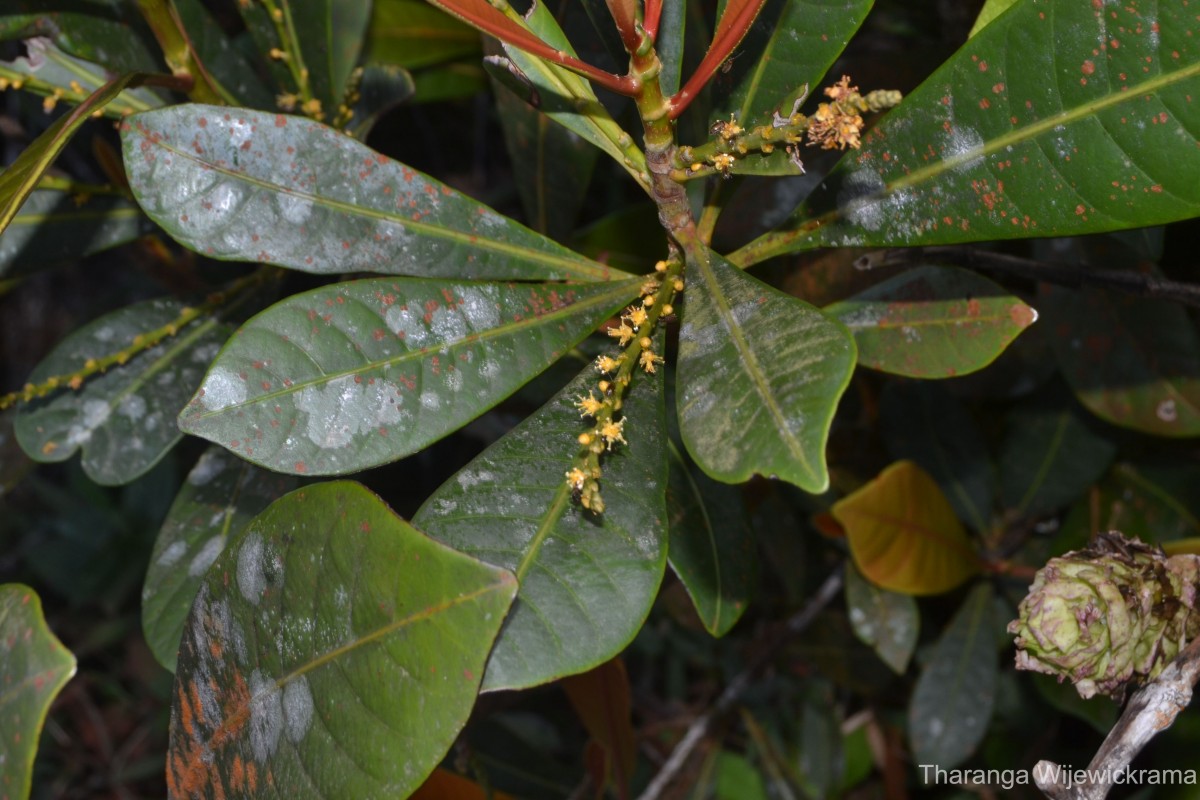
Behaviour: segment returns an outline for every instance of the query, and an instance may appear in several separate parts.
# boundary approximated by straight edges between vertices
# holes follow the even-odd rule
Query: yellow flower
[[[580,468],[576,467],[565,473],[568,485],[574,490],[578,491],[582,489],[584,484],[587,479],[587,475]]]
[[[715,169],[723,174],[728,174],[735,162],[734,156],[724,153],[717,153],[712,158],[712,162]]]
[[[602,373],[610,373],[615,371],[619,368],[623,358],[613,358],[606,355],[600,355],[596,361],[596,369]]]
[[[618,339],[620,346],[624,346],[635,336],[635,331],[624,323],[618,327],[611,327],[607,330],[607,334],[612,337]]]
[[[611,420],[601,426],[600,431],[601,435],[607,443],[607,449],[611,450],[613,444],[617,442],[628,444],[623,437],[623,431],[624,419],[617,421]]]
[[[639,357],[639,362],[641,366],[647,373],[652,374],[656,373],[656,364],[665,362],[663,358],[657,355],[650,350],[648,349],[642,351]]]
[[[575,405],[580,411],[582,416],[594,416],[604,405],[602,401],[595,399],[591,392],[586,397],[579,396]]]
[[[635,330],[636,330],[647,321],[647,313],[641,306],[636,308],[632,308],[621,318],[626,322]]]

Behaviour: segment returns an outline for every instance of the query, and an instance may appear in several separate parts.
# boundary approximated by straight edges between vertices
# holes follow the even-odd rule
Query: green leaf
[[[180,651],[172,707],[167,778],[171,800],[200,796],[405,797],[417,788],[447,751],[471,710],[489,648],[517,589],[512,575],[445,548],[401,520],[363,486],[349,482],[331,482],[298,490],[276,502],[231,543],[209,570],[189,616]]]
[[[759,238],[730,258],[741,267],[784,252],[826,245],[912,245],[1085,233],[1157,224],[1200,215],[1200,159],[1196,158],[1194,130],[1200,129],[1200,104],[1191,101],[1200,91],[1200,46],[1193,37],[1197,24],[1186,0],[1163,0],[1151,10],[1132,5],[1097,8],[1074,0],[1023,0],[983,29],[865,137],[861,149],[848,155],[784,228]]]
[[[941,487],[960,518],[977,531],[988,530],[996,482],[995,471],[982,433],[966,408],[944,387],[926,381],[888,385],[881,401],[880,422],[889,453],[896,459],[911,459],[930,473]]]
[[[0,15],[0,40],[29,39],[35,37],[49,37],[62,50],[80,59],[104,66],[115,72],[152,71],[162,69],[159,52],[152,34],[132,5],[124,0],[5,0],[4,11]]]
[[[94,195],[58,190],[35,190],[0,235],[0,277],[24,274],[48,267],[75,261],[83,257],[124,244],[157,229],[141,212],[135,204],[117,195]]]
[[[204,367],[229,335],[229,328],[215,319],[202,317],[168,338],[83,383],[79,390],[61,389],[45,398],[37,398],[19,406],[15,433],[24,451],[39,462],[50,463],[64,461],[82,448],[82,467],[91,479],[106,486],[128,483],[152,468],[182,437],[173,420],[200,382]],[[176,320],[185,306],[175,300],[154,300],[133,305],[104,316],[72,332],[37,367],[28,382],[38,386],[51,377],[71,375],[84,369],[90,360],[101,360],[131,346],[135,338]]]
[[[1048,393],[1043,391],[1012,408],[1006,418],[1006,433],[999,455],[999,473],[1001,498],[1005,506],[1023,516],[1033,516],[1056,510],[1072,502],[1104,474],[1117,452],[1116,445],[1097,433],[1083,413],[1065,392]]]
[[[1200,337],[1186,311],[1179,304],[1089,289],[1071,290],[1043,285],[1039,302],[1055,335],[1052,344],[1059,368],[1080,401],[1094,414],[1114,424],[1159,436],[1182,437],[1200,435]]]
[[[1071,682],[1060,682],[1050,675],[1029,672],[1027,678],[1032,681],[1038,694],[1053,708],[1087,722],[1100,736],[1107,736],[1116,722],[1121,709],[1116,703],[1106,702],[1090,702],[1081,697]]]
[[[1018,0],[985,0],[983,5],[969,34],[969,37],[973,37],[981,30],[1006,11],[1015,4]]]
[[[771,123],[775,112],[786,118],[793,112],[791,101],[784,109],[785,99],[796,94],[806,83],[813,94],[820,95],[819,86],[828,69],[842,52],[871,9],[874,0],[769,0],[746,36],[725,73],[718,73],[712,83],[715,107],[712,121],[729,118],[730,113],[746,128]]]
[[[435,277],[556,278],[594,281],[612,278],[612,269],[584,259],[440,183],[382,155],[324,125],[297,117],[192,104],[134,116],[122,132],[126,168],[136,197],[147,213],[178,241],[210,257],[226,260],[263,261],[321,274],[361,271],[416,274]]]
[[[159,663],[173,673],[186,618],[208,569],[221,553],[230,537],[237,537],[250,521],[273,501],[295,488],[296,479],[256,468],[213,445],[204,452],[176,496],[155,542],[142,594],[142,625],[146,640]]]
[[[359,140],[365,140],[380,117],[398,105],[412,99],[416,90],[412,75],[402,68],[390,65],[368,65],[363,69],[355,90],[358,98],[352,107],[353,114],[347,132]]]
[[[586,336],[638,292],[639,280],[588,285],[461,283],[419,279],[373,279],[331,285],[289,297],[250,319],[216,358],[195,397],[180,416],[180,428],[232,449],[248,460],[277,471],[299,474],[342,474],[390,462],[426,447],[502,401]]]
[[[494,94],[506,147],[512,162],[518,191],[526,217],[533,229],[558,241],[565,241],[570,235],[583,203],[599,151],[588,142],[535,109],[510,91],[496,87]]]
[[[992,715],[998,674],[991,587],[982,583],[974,587],[939,639],[913,690],[909,709],[908,728],[914,764],[934,764],[946,769],[954,767],[970,756],[984,736]]]
[[[716,638],[729,631],[747,609],[754,590],[757,567],[757,551],[739,489],[710,479],[702,473],[691,469],[672,441],[669,445],[670,466],[667,499],[669,515],[669,563],[687,591],[705,628]]]
[[[640,629],[657,592],[666,563],[667,514],[665,501],[667,472],[662,380],[637,374],[622,405],[628,443],[602,458],[602,484],[607,510],[596,517],[573,502],[565,476],[578,449],[577,436],[586,430],[574,400],[594,388],[598,376],[591,364],[546,405],[483,452],[435,492],[414,516],[414,523],[448,545],[514,571],[522,588],[492,654],[484,681],[484,690],[524,688],[590,669],[617,654]]]
[[[42,728],[51,702],[76,671],[76,660],[47,627],[38,595],[30,587],[10,582],[0,587],[0,673],[3,677],[4,690],[0,695],[0,774],[5,797],[26,798],[30,792],[34,761]]]
[[[1037,312],[997,284],[970,271],[949,267],[919,266],[872,287],[848,299],[824,308],[824,312],[839,319],[855,335],[860,364],[887,372],[921,378],[945,378],[977,371],[994,361],[1017,335],[1037,319]]]
[[[5,230],[25,200],[80,126],[88,119],[92,112],[102,108],[115,99],[127,88],[145,83],[160,82],[162,76],[128,73],[110,80],[69,112],[64,114],[42,132],[0,175],[0,233]]]
[[[367,33],[366,51],[369,61],[396,65],[411,69],[477,56],[481,51],[480,34],[457,19],[421,0],[373,0],[371,21]]]
[[[591,85],[587,80],[559,65],[552,63],[512,45],[504,44],[504,50],[509,59],[523,75],[538,99],[539,107],[548,117],[607,153],[631,175],[644,188],[648,188],[649,180],[644,154],[633,145],[632,137],[621,128],[598,99]],[[533,4],[526,22],[539,38],[562,52],[573,55],[575,51],[544,3]]]
[[[919,610],[912,596],[879,588],[866,580],[852,562],[847,561],[845,569],[845,592],[850,622],[857,638],[875,650],[881,660],[897,673],[904,674],[917,644],[920,620]]]
[[[267,110],[275,110],[275,97],[259,78],[255,68],[232,39],[228,37],[200,0],[171,0],[182,28],[189,40],[197,59],[212,79],[244,105]]]
[[[1063,536],[1075,535],[1069,546],[1057,548],[1056,553],[1084,544],[1098,531],[1116,530],[1150,543],[1165,543],[1177,540],[1200,537],[1200,496],[1193,490],[1200,480],[1200,466],[1174,458],[1158,463],[1116,463],[1105,478],[1090,492],[1075,503],[1063,526]]]
[[[466,98],[487,91],[487,76],[481,65],[460,62],[437,67],[423,69],[414,75],[416,86],[416,92],[412,100],[414,104],[429,103]]]
[[[712,478],[731,483],[743,482],[755,473],[788,481],[811,493],[823,492],[829,483],[824,450],[838,401],[849,382],[855,362],[855,342],[842,326],[807,304],[782,293],[735,268],[718,255],[705,249],[698,258],[689,259],[686,270],[688,288],[680,332],[677,374],[679,389],[677,401],[682,438],[694,459]]]
[[[45,96],[54,95],[66,103],[73,104],[81,102],[92,92],[104,85],[112,75],[102,66],[74,57],[62,51],[47,39],[37,38],[24,43],[27,54],[8,62],[0,62],[0,76],[12,81],[20,80],[22,90]],[[109,117],[120,118],[125,115],[161,106],[165,102],[151,90],[143,89],[126,89],[103,106],[103,113]],[[57,105],[57,99],[47,103]]]

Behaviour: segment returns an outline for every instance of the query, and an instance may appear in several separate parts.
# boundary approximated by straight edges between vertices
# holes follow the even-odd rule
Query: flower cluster
[[[861,143],[861,133],[864,126],[864,122],[856,102],[861,96],[856,86],[849,86],[850,76],[843,76],[838,83],[825,89],[824,93],[831,99],[832,103],[821,103],[809,122],[807,131],[808,143],[812,145],[818,145],[823,149],[844,149],[848,147],[857,149]]]
[[[601,476],[600,457],[620,444],[628,444],[625,435],[625,418],[620,414],[623,398],[637,368],[653,375],[665,359],[653,350],[652,333],[659,319],[675,312],[670,302],[683,287],[680,262],[659,261],[654,273],[643,282],[639,299],[626,308],[617,324],[609,327],[607,333],[623,350],[617,355],[600,355],[593,366],[601,376],[594,389],[576,398],[575,405],[581,417],[591,420],[591,427],[576,438],[580,449],[570,470],[566,471],[566,481],[576,501],[593,513],[603,513],[604,505],[599,482]]]

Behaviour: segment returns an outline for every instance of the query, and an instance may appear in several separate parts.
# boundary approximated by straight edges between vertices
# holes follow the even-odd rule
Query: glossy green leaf
[[[855,364],[855,341],[843,327],[804,302],[784,294],[736,269],[714,252],[704,250],[701,258],[689,260],[686,270],[687,291],[680,332],[677,373],[679,389],[677,402],[682,438],[693,458],[709,475],[724,482],[741,483],[754,474],[781,478],[813,493],[824,491],[829,482],[824,450],[837,402],[848,384]]]
[[[421,0],[373,0],[371,21],[367,35],[366,51],[369,61],[396,65],[411,69],[476,56],[481,52],[480,34],[457,19]]]
[[[128,73],[112,79],[95,91],[84,101],[50,125],[0,174],[0,232],[4,231],[43,175],[79,128],[95,110],[101,109],[120,95],[126,88],[156,81],[162,76]]]
[[[106,67],[114,72],[155,71],[163,66],[152,34],[133,5],[123,0],[5,0],[0,16],[0,40],[27,39],[34,37],[49,37],[62,50],[80,59]]]
[[[1041,391],[1010,410],[1006,418],[1006,434],[999,453],[999,479],[1002,503],[1008,508],[1023,516],[1033,516],[1056,510],[1072,502],[1104,474],[1116,453],[1116,445],[1101,435],[1066,393]]]
[[[504,50],[509,59],[523,75],[536,96],[539,109],[551,119],[607,153],[644,187],[648,186],[648,174],[644,155],[633,144],[633,138],[621,128],[598,99],[591,85],[587,80],[559,65],[545,60],[515,46],[506,44]],[[526,21],[529,26],[540,38],[561,51],[573,55],[573,48],[544,3],[536,3]],[[629,143],[629,149],[622,148],[621,141]]]
[[[757,550],[739,489],[710,479],[698,470],[692,470],[672,441],[669,447],[670,465],[667,501],[669,516],[669,563],[687,591],[705,628],[715,637],[724,636],[741,617],[753,596],[757,569]]]
[[[425,175],[389,159],[327,126],[297,117],[192,104],[132,117],[122,136],[126,167],[135,196],[150,216],[181,243],[213,258],[267,262],[317,273],[365,271],[441,277],[558,278],[593,281],[611,278],[611,269],[586,260]]]
[[[981,565],[959,519],[932,477],[913,462],[905,460],[891,464],[875,478],[833,505],[830,513],[844,529],[854,563],[864,577],[886,590],[913,595],[932,595],[952,590],[979,572]]]
[[[874,0],[768,0],[729,66],[728,72],[717,74],[712,83],[715,105],[712,121],[729,118],[730,113],[746,128],[771,123],[776,113],[786,118],[792,114],[791,102],[782,108],[786,98],[793,96],[807,83],[812,94],[819,96],[821,84],[827,70],[842,52],[871,9]]]
[[[17,439],[28,455],[41,462],[61,462],[82,449],[82,467],[91,479],[105,486],[129,483],[153,467],[183,436],[173,421],[200,383],[203,371],[231,330],[210,316],[180,329],[179,333],[84,382],[79,390],[63,389],[20,405],[16,426]],[[134,338],[174,321],[183,309],[182,302],[156,299],[115,311],[78,329],[61,342],[30,376],[29,382],[37,386],[52,376],[70,375],[83,369],[89,360],[100,360],[130,346]]]
[[[998,670],[991,587],[982,582],[972,590],[939,639],[914,688],[909,706],[908,729],[913,762],[919,764],[934,764],[945,769],[957,766],[973,753],[987,731],[995,701]]]
[[[945,378],[977,371],[991,363],[1015,337],[1038,318],[1036,311],[995,283],[972,272],[950,267],[922,266],[905,272],[823,310],[838,319],[854,334],[861,364],[883,371],[919,378]]]
[[[230,539],[239,535],[249,522],[272,502],[296,487],[296,479],[257,468],[214,446],[203,453],[177,494],[156,539],[142,593],[142,625],[146,640],[159,663],[173,673],[186,618],[209,568],[219,556]]]
[[[173,695],[167,773],[169,798],[285,796],[295,798],[406,797],[420,785],[452,744],[472,708],[487,654],[517,588],[512,575],[437,544],[399,518],[363,486],[349,482],[331,482],[299,490],[274,503],[233,540],[209,570],[186,622]]]
[[[948,498],[959,517],[977,531],[988,530],[996,482],[995,470],[981,431],[967,409],[942,386],[926,381],[888,385],[881,402],[880,423],[889,453],[896,459],[911,459],[932,475]]]
[[[969,37],[973,37],[981,30],[997,18],[1015,4],[1018,0],[985,0],[983,5],[969,34]]]
[[[31,588],[17,583],[0,585],[0,700],[0,780],[5,798],[27,798],[30,792],[34,761],[42,728],[51,702],[76,671],[76,659],[49,630],[44,618],[39,597]]]
[[[487,76],[483,68],[477,64],[457,62],[442,66],[423,69],[413,75],[417,90],[412,100],[413,104],[430,103],[451,100],[457,100],[472,96],[487,90]]]
[[[730,258],[741,267],[784,252],[826,245],[910,245],[1085,233],[1157,224],[1200,215],[1200,159],[1196,158],[1194,131],[1200,128],[1200,43],[1196,41],[1197,22],[1187,0],[1097,7],[1075,0],[1022,0],[982,30],[864,138],[862,149],[851,153],[783,228],[758,239]]]
[[[598,376],[591,364],[546,405],[482,453],[437,490],[414,516],[414,524],[454,548],[514,571],[522,588],[492,654],[484,681],[484,690],[525,688],[593,668],[618,653],[640,629],[657,592],[666,563],[667,514],[665,500],[667,477],[662,380],[637,374],[623,405],[625,439],[629,441],[603,458],[601,483],[607,510],[595,516],[574,503],[564,477],[578,449],[576,437],[587,429],[574,402],[594,387]]]
[[[78,103],[107,82],[112,75],[102,66],[74,57],[63,51],[48,39],[36,38],[24,43],[26,54],[8,62],[0,62],[0,76],[11,81],[20,81],[22,90],[46,97],[52,95],[62,99],[42,101],[48,106],[59,107],[59,103],[73,104]],[[145,88],[125,89],[102,107],[106,116],[120,118],[125,115],[161,106],[164,102],[157,94]]]
[[[511,92],[498,87],[494,93],[506,147],[512,162],[518,191],[530,227],[558,241],[566,241],[572,232],[586,193],[599,152],[592,144],[555,122]]]
[[[182,28],[186,33],[198,61],[206,72],[208,80],[217,83],[225,92],[229,93],[243,105],[266,110],[275,110],[275,97],[258,76],[258,72],[236,44],[213,18],[202,0],[171,0]]]
[[[877,654],[891,669],[901,675],[905,672],[916,647],[920,622],[919,608],[912,596],[879,588],[865,579],[852,562],[848,561],[845,568],[845,593],[849,617],[853,630],[860,640],[874,649]]]
[[[1172,302],[1147,299],[1090,289],[1071,290],[1044,285],[1038,297],[1050,327],[1055,333],[1052,344],[1059,368],[1080,401],[1094,414],[1117,425],[1160,436],[1182,437],[1200,435],[1200,338],[1195,325],[1182,306]]]
[[[117,195],[87,195],[57,190],[34,190],[0,237],[0,277],[25,274],[37,270],[77,260],[82,257],[115,247],[157,230],[136,205]]]
[[[248,460],[275,470],[297,474],[343,474],[392,461],[426,447],[500,402],[576,344],[637,293],[639,281],[587,285],[459,283],[420,279],[374,279],[335,284],[289,297],[249,320],[216,358],[195,397],[180,416],[181,429],[232,449]]]

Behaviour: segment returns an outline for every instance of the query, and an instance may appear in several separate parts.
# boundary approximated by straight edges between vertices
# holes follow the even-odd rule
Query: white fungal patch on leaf
[[[283,707],[282,694],[275,680],[257,669],[251,675],[249,683],[250,698],[250,711],[249,732],[252,751],[256,762],[263,763],[276,752],[283,727]]]
[[[202,387],[203,394],[202,403],[209,411],[217,411],[243,403],[247,396],[247,390],[245,382],[237,375],[226,369],[218,367],[210,372]]]
[[[135,394],[131,394],[122,398],[118,407],[118,413],[135,422],[142,418],[145,414],[147,405],[145,400],[141,397]]]
[[[224,549],[225,537],[221,535],[216,535],[206,541],[193,558],[188,567],[188,574],[192,577],[199,577],[205,573]]]
[[[496,300],[481,289],[471,288],[466,288],[461,291],[460,304],[465,316],[477,330],[485,330],[497,327],[500,323],[500,315]]]
[[[400,409],[402,398],[395,383],[380,379],[370,381],[352,376],[333,379],[323,386],[309,386],[295,396],[294,402],[297,409],[309,414],[305,433],[311,442],[321,448],[338,448],[350,444],[357,435],[371,433],[382,426],[393,425],[401,420]]]
[[[392,306],[387,311],[384,318],[386,323],[391,331],[402,338],[412,348],[422,347],[429,337],[429,331],[423,320],[421,312],[398,306]]]
[[[200,458],[189,474],[187,480],[190,485],[199,487],[207,484],[222,472],[226,464],[225,460],[220,452],[215,450],[210,450],[202,454]]]
[[[285,686],[282,700],[284,720],[288,737],[291,742],[298,743],[304,736],[310,728],[313,714],[313,699],[306,676],[300,675]]]
[[[106,400],[89,399],[83,402],[78,422],[70,426],[67,435],[66,444],[71,447],[77,446],[87,443],[91,438],[93,432],[108,420],[112,409]]]
[[[163,551],[156,561],[156,564],[163,567],[167,567],[171,566],[180,560],[186,552],[187,546],[184,541],[175,541]]]
[[[264,570],[264,544],[261,537],[256,534],[250,534],[242,544],[238,552],[237,571],[237,579],[239,590],[245,599],[255,605],[259,603],[263,591],[266,587],[266,578]]]
[[[886,188],[883,179],[871,169],[862,169],[848,175],[838,197],[838,205],[842,208],[847,219],[852,223],[871,231],[878,231],[884,223],[885,210],[883,200],[878,194]]]

